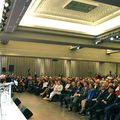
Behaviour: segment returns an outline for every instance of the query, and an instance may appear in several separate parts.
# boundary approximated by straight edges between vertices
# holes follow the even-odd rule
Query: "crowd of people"
[[[18,81],[18,86],[13,86],[13,91],[18,92],[22,92],[26,91],[39,96],[46,100],[50,102],[54,101],[55,102],[59,102],[60,106],[67,108],[69,112],[70,111],[76,112],[81,115],[88,116],[89,120],[120,120],[120,76],[112,77],[114,76],[106,76],[102,77],[99,75],[97,75],[93,77],[66,77],[58,76],[60,77],[54,76],[56,77],[46,76],[39,76],[35,75],[33,78],[31,75],[26,76],[28,77],[22,76],[17,76],[13,74],[11,75],[6,75],[5,79],[0,78],[0,82],[7,82],[14,81],[14,80]]]

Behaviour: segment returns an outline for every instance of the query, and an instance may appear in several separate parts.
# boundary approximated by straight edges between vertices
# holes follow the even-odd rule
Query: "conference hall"
[[[120,120],[120,0],[0,0],[0,120]]]

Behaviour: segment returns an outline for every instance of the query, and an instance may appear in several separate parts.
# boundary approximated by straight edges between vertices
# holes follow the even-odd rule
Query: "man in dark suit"
[[[97,106],[99,106],[95,108],[97,108],[95,112],[96,120],[100,120],[101,115],[103,114],[106,107],[112,105],[114,102],[116,98],[115,89],[113,86],[109,86],[108,92],[108,96],[106,98],[99,102],[98,102]]]
[[[107,108],[106,106],[105,112],[105,116],[104,120],[111,120],[109,119],[114,120],[115,116],[120,112],[120,82],[118,86],[115,90],[115,93],[117,96],[113,104],[108,106]]]
[[[82,100],[86,99],[86,98],[88,94],[89,86],[89,82],[88,81],[84,81],[83,84],[83,86],[80,92],[78,97],[76,97],[73,101],[73,109],[75,112],[79,111],[80,107],[80,105],[78,104],[80,104]]]
[[[104,100],[107,98],[108,94],[108,89],[107,91],[108,85],[106,82],[103,82],[101,86],[101,90],[98,95],[95,99],[92,99],[92,103],[95,103],[92,105],[93,106],[88,109],[88,110],[90,114],[90,116],[89,120],[92,120],[93,118],[93,114],[95,114],[96,110],[99,109],[100,106],[99,105],[100,101],[101,103],[103,99]]]
[[[82,85],[78,80],[76,88],[73,95],[71,97],[70,95],[69,106],[69,111],[72,111],[74,103],[77,101],[78,101],[81,89],[82,89]]]
[[[69,104],[70,104],[70,100],[71,98],[75,93],[77,89],[76,83],[74,81],[73,83],[72,81],[71,86],[69,90],[69,94],[67,94],[61,102],[63,102],[60,104],[63,104],[64,101],[65,104],[67,109]]]
[[[117,97],[115,100],[113,104],[108,106],[108,107],[105,108],[105,116],[104,116],[104,120],[114,120],[115,116],[117,116],[120,111],[120,98]],[[117,117],[118,118],[118,117]],[[119,119],[118,120],[119,120]]]
[[[70,80],[67,80],[67,82],[63,90],[59,96],[60,105],[62,106],[64,101],[64,99],[66,96],[70,96],[71,92],[71,91],[73,87]]]

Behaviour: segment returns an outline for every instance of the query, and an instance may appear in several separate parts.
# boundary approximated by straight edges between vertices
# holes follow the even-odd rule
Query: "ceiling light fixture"
[[[4,6],[7,7],[10,5],[7,3],[6,2]]]
[[[96,45],[102,42],[107,42],[105,41],[109,42],[113,42],[111,41],[117,42],[120,38],[120,30],[116,31],[115,33],[115,31],[110,33],[103,36],[101,36],[97,37],[97,40],[95,42]]]
[[[101,39],[99,39],[95,41],[95,45],[97,45],[103,42],[103,40]]]
[[[5,7],[9,7],[10,5],[10,0],[5,0],[4,8]]]
[[[7,8],[5,7],[4,7],[3,14],[6,14],[9,10],[8,6]]]
[[[116,35],[115,38],[118,39],[120,38],[120,36],[118,35]]]
[[[110,36],[110,41],[113,41],[114,39],[113,35],[111,38]]]
[[[5,0],[0,0],[0,20],[3,20],[2,19],[2,15],[4,7]],[[0,22],[1,24],[1,21]]]
[[[5,16],[4,14],[2,17],[2,20],[6,20],[7,18],[6,14]]]
[[[1,19],[1,23],[0,28],[1,26],[0,31],[3,31],[6,24],[6,21],[8,17],[7,16],[10,9],[10,7],[11,1],[9,0],[4,0],[3,3],[3,7],[4,5],[1,15],[2,13]]]

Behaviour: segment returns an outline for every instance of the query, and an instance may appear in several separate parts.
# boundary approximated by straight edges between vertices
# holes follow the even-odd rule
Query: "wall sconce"
[[[81,46],[70,46],[70,50],[73,51],[74,51],[84,48]]]

